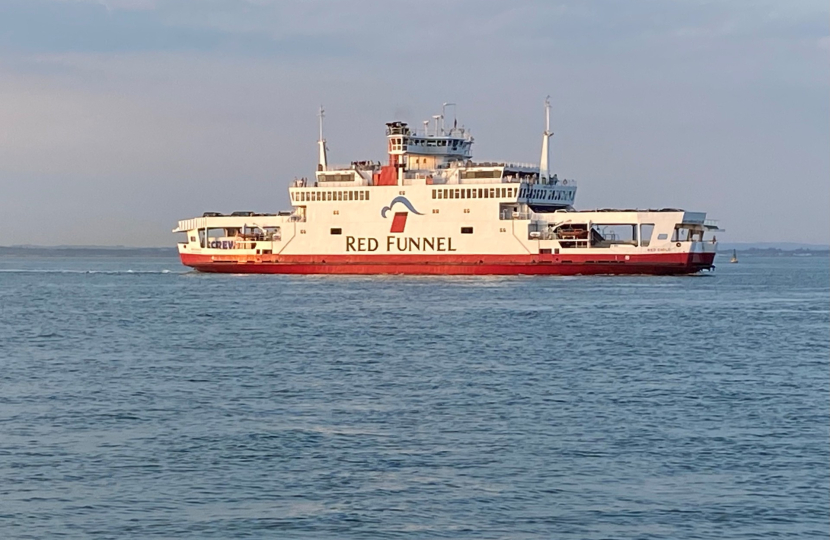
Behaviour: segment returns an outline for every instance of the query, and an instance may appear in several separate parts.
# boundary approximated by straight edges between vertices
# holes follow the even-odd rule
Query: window
[[[682,227],[678,226],[674,231],[672,239],[673,242],[684,242],[692,240],[693,231],[686,227]]]
[[[666,240],[668,237],[669,236],[665,233],[663,233],[658,235],[658,240]]]
[[[464,209],[463,212],[464,213],[468,214],[470,213],[470,209]]]
[[[359,200],[364,200],[364,193],[365,192],[361,191],[359,193]]]
[[[369,191],[365,191],[365,199],[368,201],[369,200],[369,196],[370,192]]]
[[[591,226],[590,236],[591,246],[598,248],[603,248],[621,244],[634,246],[638,246],[637,235],[638,226],[635,224],[595,224]]]
[[[317,176],[319,182],[350,182],[354,180],[354,175],[350,172],[346,173],[322,173]]]
[[[473,234],[473,227],[461,227],[461,234]]]
[[[501,178],[502,174],[501,168],[497,170],[481,171],[461,171],[460,175],[461,179],[472,179],[495,178]]]
[[[655,224],[640,224],[640,246],[647,247],[650,243]]]
[[[432,191],[432,199],[436,199],[436,191],[434,188]]]
[[[331,228],[330,233],[331,231],[331,235],[341,235],[342,233],[342,229],[340,228]]]
[[[348,193],[348,200],[353,200],[353,193],[354,192],[350,191]]]
[[[443,199],[443,190],[437,190],[437,199]]]
[[[339,215],[339,210],[333,210],[333,215]]]
[[[437,214],[439,213],[439,209],[433,209],[432,212],[433,214]]]

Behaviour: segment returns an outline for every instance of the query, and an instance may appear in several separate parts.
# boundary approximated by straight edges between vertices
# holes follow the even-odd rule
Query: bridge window
[[[332,228],[330,229],[331,235],[341,235],[342,233],[342,229],[340,228]]]
[[[473,234],[473,227],[461,227],[461,234]]]

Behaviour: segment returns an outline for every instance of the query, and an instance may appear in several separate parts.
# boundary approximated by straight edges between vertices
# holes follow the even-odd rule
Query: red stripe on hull
[[[292,274],[398,274],[421,275],[571,275],[626,274],[675,275],[696,273],[712,267],[715,253],[632,255],[626,261],[622,255],[614,259],[592,255],[536,255],[532,256],[454,255],[439,256],[379,255],[241,256],[220,256],[181,254],[182,263],[199,271],[217,273]]]

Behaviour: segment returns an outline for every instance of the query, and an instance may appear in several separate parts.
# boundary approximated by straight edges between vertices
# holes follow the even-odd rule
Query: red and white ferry
[[[714,268],[717,226],[702,213],[675,209],[574,211],[576,182],[549,174],[549,104],[546,100],[546,120],[540,164],[472,161],[473,136],[455,121],[446,129],[443,110],[417,132],[399,120],[386,125],[388,162],[356,161],[346,166],[329,166],[320,109],[319,162],[314,180],[296,179],[289,188],[292,210],[273,214],[234,212],[230,215],[208,212],[199,217],[180,221],[174,232],[187,236],[177,245],[183,264],[204,272],[306,274],[457,274],[466,275],[559,274],[689,274]]]

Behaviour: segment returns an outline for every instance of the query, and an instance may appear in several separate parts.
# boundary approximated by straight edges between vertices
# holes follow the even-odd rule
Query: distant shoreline
[[[830,249],[823,249],[819,248],[813,249],[807,249],[803,248],[788,250],[776,248],[750,248],[746,249],[734,248],[732,249],[719,249],[717,253],[720,255],[730,255],[735,250],[739,255],[746,256],[789,257],[826,257],[830,256]]]
[[[136,257],[155,258],[178,257],[176,247],[145,247],[103,246],[0,246],[0,256],[29,256],[52,257]]]

